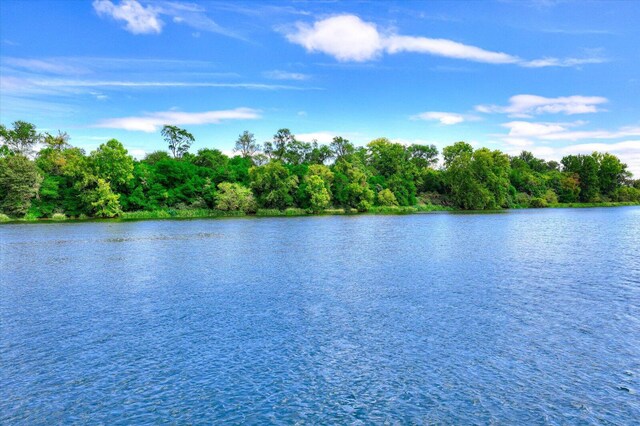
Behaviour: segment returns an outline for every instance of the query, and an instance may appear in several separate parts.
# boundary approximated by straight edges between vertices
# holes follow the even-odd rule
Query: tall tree
[[[132,157],[128,155],[128,151],[124,147],[117,139],[112,139],[107,142],[99,146],[99,148],[91,153],[91,160],[95,169],[95,175],[99,178],[106,180],[115,191],[122,191],[133,177],[132,171],[134,167]]]
[[[251,181],[251,187],[256,195],[259,203],[262,207],[269,208],[284,209],[293,205],[294,199],[293,195],[298,186],[298,176],[290,174],[289,170],[279,161],[273,161],[265,165],[253,167],[249,170],[249,174]]]
[[[173,155],[174,158],[181,158],[189,149],[191,145],[195,140],[193,135],[187,131],[176,126],[169,125],[165,125],[162,130],[161,133],[168,145],[169,149]]]
[[[336,160],[354,153],[355,149],[352,143],[348,140],[340,136],[336,136],[330,144],[330,149],[331,149]]]
[[[260,149],[260,145],[257,143],[253,133],[245,130],[238,138],[235,143],[234,152],[239,152],[243,158],[250,158],[257,153]]]
[[[22,216],[27,213],[31,205],[32,199],[38,194],[39,188],[43,178],[35,164],[22,154],[19,154],[0,159],[0,209],[5,213],[12,216]]]
[[[12,125],[13,129],[7,129],[4,125],[0,125],[0,139],[4,145],[8,147],[11,152],[28,157],[33,154],[36,144],[41,141],[42,137],[40,133],[38,133],[34,124],[23,121],[15,121]]]
[[[408,151],[410,160],[419,168],[433,167],[437,163],[438,159],[438,151],[435,145],[427,145],[413,144],[408,147],[407,150]]]
[[[70,137],[67,133],[59,130],[57,135],[53,135],[47,132],[44,134],[43,141],[47,147],[57,151],[61,151],[65,149],[70,147],[69,142]]]

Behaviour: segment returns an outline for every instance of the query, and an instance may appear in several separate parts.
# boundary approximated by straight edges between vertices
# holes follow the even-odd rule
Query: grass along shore
[[[354,209],[349,210],[341,208],[326,209],[320,213],[314,213],[308,210],[297,208],[289,208],[285,210],[269,209],[259,209],[254,213],[246,213],[242,211],[226,211],[211,209],[166,209],[151,211],[143,211],[123,212],[120,216],[112,218],[95,218],[82,215],[78,217],[68,217],[63,214],[55,214],[50,218],[39,218],[28,215],[22,218],[12,218],[4,214],[0,214],[0,223],[44,223],[93,221],[97,220],[104,221],[126,221],[172,219],[222,218],[233,217],[293,217],[331,215],[399,215],[438,212],[473,212],[473,211],[457,209],[452,207],[429,204],[412,206],[374,206],[365,212],[359,212]],[[602,202],[600,203],[558,203],[550,204],[544,208],[586,208],[636,206],[640,204],[635,202]],[[510,209],[504,209],[499,212],[506,212]]]

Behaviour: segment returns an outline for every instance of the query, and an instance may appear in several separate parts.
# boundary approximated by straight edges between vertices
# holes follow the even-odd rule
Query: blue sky
[[[567,154],[606,150],[619,156],[640,176],[640,4],[634,1],[604,2],[542,0],[479,2],[448,1],[270,2],[187,2],[130,0],[62,1],[3,1],[0,7],[0,114],[3,125],[19,119],[36,123],[41,130],[67,130],[72,144],[91,150],[112,136],[122,141],[134,156],[165,147],[159,132],[163,124],[175,124],[188,129],[197,138],[193,148],[214,147],[229,152],[237,135],[246,129],[252,131],[260,142],[269,139],[278,128],[288,127],[301,139],[325,142],[340,134],[360,145],[382,136],[405,143],[435,143],[439,148],[460,140],[514,154],[525,148],[546,159],[558,159]]]

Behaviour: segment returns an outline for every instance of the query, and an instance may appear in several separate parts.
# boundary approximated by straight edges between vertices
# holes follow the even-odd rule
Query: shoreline
[[[303,209],[293,208],[284,210],[262,209],[254,213],[247,213],[240,211],[223,211],[202,209],[198,210],[174,210],[170,209],[153,211],[144,211],[124,212],[122,216],[110,218],[102,218],[96,217],[55,219],[51,218],[23,219],[13,219],[0,221],[0,225],[7,224],[28,224],[102,222],[125,222],[155,220],[182,220],[205,219],[246,218],[304,217],[323,216],[336,216],[386,215],[390,216],[403,215],[443,213],[454,214],[486,214],[507,213],[511,211],[550,209],[569,209],[600,208],[640,206],[640,203],[630,202],[605,202],[601,203],[558,203],[549,205],[545,207],[529,207],[492,210],[463,210],[445,206],[433,205],[426,205],[395,207],[373,207],[370,211],[360,212],[355,210],[347,211],[343,208],[327,209],[319,213],[309,212]]]

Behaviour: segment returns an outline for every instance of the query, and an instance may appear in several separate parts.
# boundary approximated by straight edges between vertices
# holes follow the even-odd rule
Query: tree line
[[[612,154],[595,152],[590,155],[567,155],[559,162],[541,160],[525,150],[519,156],[509,156],[499,150],[475,149],[468,143],[458,142],[439,151],[434,145],[403,145],[381,137],[359,148],[343,137],[335,137],[330,144],[300,142],[288,129],[279,129],[270,141],[258,145],[253,134],[245,130],[235,141],[234,156],[227,156],[218,149],[204,148],[194,153],[189,151],[195,137],[186,130],[175,126],[164,126],[161,133],[168,150],[149,153],[141,160],[134,159],[117,139],[111,139],[90,153],[70,145],[68,133],[39,133],[34,124],[16,120],[10,128],[0,124],[0,212],[11,217],[47,218],[57,214],[73,217],[117,217],[124,212],[168,210],[207,209],[253,213],[261,209],[278,209],[297,208],[318,214],[330,208],[364,212],[376,206],[392,207],[397,206],[436,205],[468,210],[538,207],[562,203],[640,202],[640,180],[634,180],[626,165]]]

